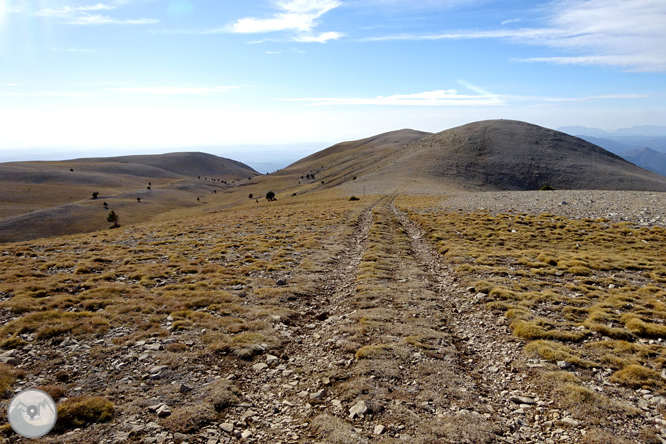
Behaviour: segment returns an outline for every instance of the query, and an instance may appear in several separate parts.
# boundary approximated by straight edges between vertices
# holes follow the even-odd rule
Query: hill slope
[[[597,189],[666,191],[666,177],[645,170],[597,146],[575,137],[556,131],[523,122],[504,120],[492,120],[472,123],[431,135],[405,146],[392,165],[381,172],[378,178],[400,175],[440,181],[448,186],[479,190],[532,190],[547,185],[560,189]]]
[[[155,155],[79,159],[66,161],[38,162],[13,162],[0,164],[0,242],[5,242],[92,231],[108,226],[105,218],[109,208],[121,212],[121,223],[132,223],[150,220],[157,215],[177,209],[203,205],[202,198],[250,181],[259,174],[248,166],[236,161],[203,153],[187,152]],[[92,200],[92,192],[99,192],[98,200]],[[108,204],[108,208],[102,206],[103,201]]]
[[[646,147],[628,151],[623,154],[623,157],[629,161],[644,168],[662,175],[666,175],[666,153],[659,152]]]

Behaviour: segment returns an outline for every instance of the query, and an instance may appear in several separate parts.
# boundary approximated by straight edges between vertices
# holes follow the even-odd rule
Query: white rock
[[[219,425],[220,429],[228,433],[232,433],[234,429],[234,425],[230,423],[223,423]]]
[[[262,371],[269,367],[268,366],[266,363],[257,363],[252,366],[254,370],[258,371]]]
[[[521,396],[513,396],[509,399],[513,402],[520,404],[524,404],[531,405],[535,404],[535,400],[533,398]]]
[[[573,427],[577,427],[580,423],[572,418],[568,417],[564,417],[566,418],[561,419],[561,422],[565,424]]]
[[[170,415],[171,415],[171,411],[169,407],[165,404],[164,404],[159,408],[157,409],[157,413],[158,417],[166,417]]]
[[[349,411],[350,413],[349,415],[350,419],[354,419],[354,418],[362,416],[364,414],[368,411],[368,408],[365,402],[366,401],[361,400],[356,403],[353,407],[351,407]]]

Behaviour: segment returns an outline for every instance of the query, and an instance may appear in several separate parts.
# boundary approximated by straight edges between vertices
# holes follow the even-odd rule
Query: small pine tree
[[[266,195],[266,199],[269,201],[273,201],[277,200],[273,191],[268,191]]]
[[[119,222],[119,217],[117,213],[113,210],[111,210],[107,216],[107,222],[113,223],[112,227],[110,228],[116,228],[120,227]]]
[[[99,192],[93,192],[92,195],[92,199],[94,200],[98,198]]]

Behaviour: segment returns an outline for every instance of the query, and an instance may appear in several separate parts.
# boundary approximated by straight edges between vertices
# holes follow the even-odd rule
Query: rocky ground
[[[666,398],[649,390],[625,390],[610,382],[605,369],[589,370],[597,376],[590,388],[623,405],[608,414],[615,436],[603,431],[597,418],[584,419],[572,409],[560,408],[539,383],[542,372],[552,370],[553,364],[523,354],[523,341],[512,336],[506,316],[483,308],[484,294],[471,287],[431,245],[422,229],[395,205],[395,196],[367,202],[332,243],[338,245],[317,273],[294,269],[279,286],[287,286],[298,277],[310,279],[312,290],[300,300],[295,317],[271,316],[271,326],[279,345],[259,344],[249,354],[211,353],[204,341],[205,329],[173,329],[175,318],[165,315],[161,326],[169,335],[157,334],[140,340],[122,341],[134,332],[128,327],[111,328],[104,337],[86,341],[68,337],[41,347],[28,335],[28,345],[1,354],[2,362],[29,371],[16,388],[70,382],[67,396],[93,392],[102,386],[117,408],[112,422],[88,425],[44,438],[35,442],[164,443],[364,443],[451,443],[666,442],[666,422],[663,415]],[[605,218],[650,226],[666,224],[666,202],[659,193],[575,192],[554,191],[449,195],[441,204],[446,209],[469,211],[552,213],[571,218]],[[233,293],[251,299],[244,285],[234,285]],[[51,363],[48,369],[35,373],[41,360]],[[6,442],[28,442],[13,434]],[[216,413],[205,410],[216,402]]]
[[[641,226],[666,226],[666,193],[634,191],[565,190],[546,191],[487,192],[479,193],[451,193],[442,203],[443,207],[451,209],[462,209],[466,211],[486,210],[494,214],[510,212],[534,214],[551,213],[571,219],[598,218],[605,218],[615,222],[628,221]]]

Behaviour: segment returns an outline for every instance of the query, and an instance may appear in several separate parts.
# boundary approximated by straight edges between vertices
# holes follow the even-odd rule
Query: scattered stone
[[[376,425],[373,433],[376,435],[381,435],[386,429],[386,427],[382,425]]]
[[[232,433],[234,429],[234,425],[230,423],[223,423],[219,425],[219,428],[224,431],[231,434]]]
[[[283,286],[287,284],[287,281],[283,279],[278,279],[276,282],[277,285],[279,286]]]
[[[314,400],[318,400],[323,398],[326,392],[325,388],[313,393],[309,393],[310,399]]]
[[[368,411],[368,408],[365,402],[365,401],[362,400],[357,402],[354,406],[350,408],[349,413],[350,411],[349,417],[350,419],[354,419],[363,415]]]
[[[149,412],[154,413],[164,404],[155,404],[157,405],[148,406],[148,408],[147,408]]]
[[[557,361],[557,366],[561,369],[568,369],[572,367],[572,365],[570,362],[566,361]]]
[[[263,363],[258,363],[253,365],[252,368],[257,371],[262,371],[269,367],[268,366],[267,364],[262,362]]]
[[[572,418],[568,417],[565,417],[560,420],[561,423],[574,427],[580,426],[579,425],[580,423]]]
[[[251,431],[250,430],[246,430],[241,433],[241,438],[243,439],[247,439],[252,437],[253,435]]]
[[[512,402],[520,404],[533,405],[535,404],[535,400],[533,398],[522,396],[512,396],[510,399]]]
[[[157,413],[158,417],[162,417],[160,418],[166,417],[171,415],[171,411],[169,407],[165,404],[162,405],[162,406],[157,409]]]
[[[192,388],[185,384],[181,384],[179,388],[179,392],[183,394],[187,393],[193,390]]]
[[[270,366],[277,364],[279,362],[279,358],[273,355],[269,354],[267,354],[266,357],[266,364]]]

